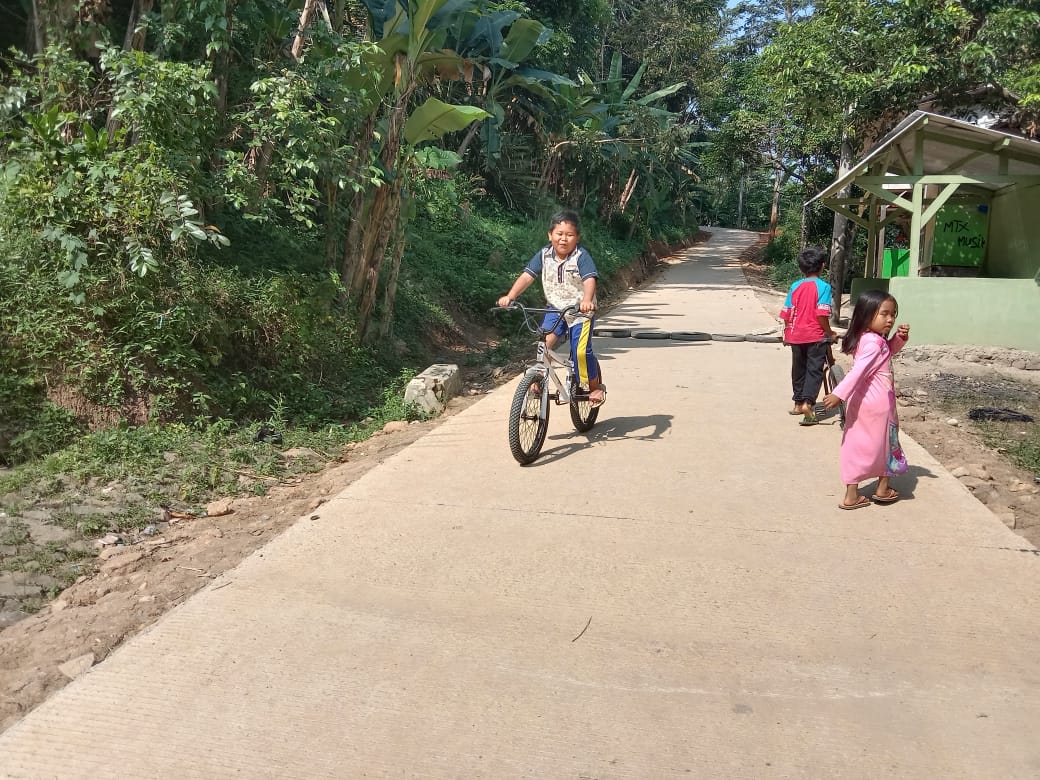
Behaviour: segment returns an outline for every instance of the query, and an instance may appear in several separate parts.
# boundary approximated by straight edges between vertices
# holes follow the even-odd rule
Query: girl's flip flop
[[[871,496],[871,500],[880,504],[889,504],[897,502],[900,498],[900,496],[897,491],[890,489],[890,493],[886,496],[882,496],[875,494]]]
[[[870,506],[870,501],[864,496],[860,496],[856,503],[849,505],[842,503],[838,504],[838,508],[844,510],[849,510],[849,511]]]

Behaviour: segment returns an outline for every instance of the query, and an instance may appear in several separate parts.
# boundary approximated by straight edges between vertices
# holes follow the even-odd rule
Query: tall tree
[[[868,148],[905,113],[915,108],[924,97],[938,95],[951,107],[967,99],[979,85],[1011,77],[1028,86],[1033,83],[1030,68],[1040,52],[1040,14],[1028,0],[824,0],[815,4],[813,15],[804,21],[780,25],[775,40],[764,50],[762,76],[769,88],[777,92],[794,122],[826,131],[841,147],[837,175],[847,170],[854,156]],[[836,214],[832,234],[832,280],[836,301],[843,288],[850,228],[845,217]],[[840,307],[835,307],[835,317],[840,316]]]

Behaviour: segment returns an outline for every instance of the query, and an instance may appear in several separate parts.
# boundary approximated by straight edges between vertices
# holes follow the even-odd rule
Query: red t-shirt
[[[779,316],[785,321],[784,339],[787,344],[803,344],[821,342],[825,336],[825,332],[817,317],[830,317],[832,297],[830,285],[818,277],[807,277],[792,283]]]

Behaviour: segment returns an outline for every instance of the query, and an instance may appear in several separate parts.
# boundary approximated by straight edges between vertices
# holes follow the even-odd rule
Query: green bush
[[[764,259],[769,268],[769,274],[770,282],[776,287],[785,288],[802,276],[797,264],[797,259],[800,249],[800,235],[799,224],[785,225],[779,229],[776,235],[764,248]]]

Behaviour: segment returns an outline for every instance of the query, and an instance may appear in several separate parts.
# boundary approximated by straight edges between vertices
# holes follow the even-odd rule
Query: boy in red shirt
[[[816,423],[814,408],[823,378],[823,369],[829,346],[835,335],[829,321],[832,297],[831,286],[819,277],[828,259],[825,249],[819,247],[810,247],[799,252],[798,265],[804,277],[791,285],[779,316],[785,322],[784,343],[792,348],[792,382],[794,407],[789,414],[803,416],[802,425],[812,425]]]

